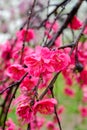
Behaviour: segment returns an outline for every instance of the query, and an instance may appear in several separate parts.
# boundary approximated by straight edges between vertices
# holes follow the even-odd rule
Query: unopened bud
[[[76,62],[75,69],[76,70],[79,72],[81,72],[82,71],[84,67],[82,63],[78,62],[77,64]]]

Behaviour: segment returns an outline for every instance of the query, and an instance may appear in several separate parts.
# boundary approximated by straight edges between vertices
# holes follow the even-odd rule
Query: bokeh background
[[[62,115],[60,115],[60,118],[63,130],[87,130],[87,119],[83,120],[79,114],[79,111],[77,109],[81,102],[82,93],[79,88],[77,83],[75,82],[73,86],[73,88],[76,93],[76,94],[75,98],[68,97],[68,96],[64,94],[64,91],[65,83],[64,79],[62,75],[60,75],[57,80],[55,84],[54,92],[57,99],[60,104],[60,105],[64,105],[65,109]],[[29,0],[0,0],[0,44],[4,44],[5,41],[10,38],[15,36],[15,32],[20,28],[26,19],[27,15],[27,11],[31,6],[33,1]],[[78,14],[77,14],[80,19],[83,20],[84,20],[84,16],[86,16],[87,14],[87,3],[86,5],[84,1],[83,4],[80,9]],[[69,11],[72,7],[78,0],[73,0],[69,3],[70,4],[66,6],[65,13]],[[17,120],[15,114],[15,108],[14,108],[11,113],[9,113],[8,117],[12,117],[15,123],[17,123]],[[45,6],[47,4],[47,0],[39,0],[41,4]],[[63,0],[51,0],[51,4],[58,3],[62,1]],[[49,13],[53,8],[52,6],[49,10]],[[45,15],[45,11],[42,16],[43,18]],[[67,32],[65,33],[69,35],[69,32]]]

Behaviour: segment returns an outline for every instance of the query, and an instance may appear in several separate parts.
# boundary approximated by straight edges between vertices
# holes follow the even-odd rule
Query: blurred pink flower
[[[74,30],[77,30],[81,28],[82,24],[82,23],[78,18],[77,16],[74,16],[71,22],[72,23],[69,23],[68,27]]]
[[[6,130],[16,130],[16,126],[13,122],[12,119],[8,119],[6,122],[6,126],[7,126]]]
[[[80,106],[79,109],[80,113],[83,118],[87,118],[87,107],[85,106]]]
[[[69,87],[65,87],[64,89],[64,93],[68,96],[73,97],[75,96],[75,94],[74,90]]]
[[[23,29],[19,31],[18,30],[17,34],[16,34],[19,41],[24,41],[28,42],[33,39],[34,39],[35,36],[34,31],[35,30],[29,29],[30,30]]]

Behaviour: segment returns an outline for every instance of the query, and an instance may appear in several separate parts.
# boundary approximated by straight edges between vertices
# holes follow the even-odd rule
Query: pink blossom
[[[87,72],[86,67],[80,74],[79,78],[78,79],[79,82],[83,85],[87,85]]]
[[[64,106],[62,105],[58,107],[58,112],[57,110],[59,116],[61,114],[64,112]]]
[[[66,54],[60,51],[54,51],[54,53],[52,59],[52,63],[55,70],[57,72],[64,70],[69,64],[70,62],[70,57]]]
[[[23,41],[29,42],[30,40],[34,39],[35,36],[34,31],[35,30],[29,29],[30,30],[23,29],[19,31],[18,31],[16,35],[17,35],[18,40]]]
[[[57,130],[59,129],[55,127],[55,123],[51,121],[49,121],[48,123],[47,121],[46,127],[47,125],[47,130]]]
[[[6,126],[9,127],[5,129],[7,130],[15,130],[16,128],[15,124],[13,123],[12,119],[8,119],[8,121],[6,121]]]
[[[55,99],[51,98],[49,99],[44,99],[35,103],[34,107],[34,111],[35,113],[39,112],[43,114],[52,114],[54,111],[54,105],[58,104],[57,103],[57,101]]]
[[[65,87],[64,92],[67,96],[74,97],[75,95],[74,89],[73,91],[70,87]]]
[[[83,102],[87,102],[87,87],[86,86],[82,88],[83,94]]]
[[[41,117],[35,117],[34,121],[32,122],[31,123],[31,130],[36,130],[34,129],[38,128],[38,130],[41,130],[41,126],[42,128],[45,122],[45,118]]]
[[[47,129],[50,130],[54,130],[55,126],[54,122],[49,121],[48,123],[47,121]]]
[[[19,104],[18,104],[16,112],[19,117],[25,121],[23,122],[27,122],[28,123],[32,121],[33,120],[33,116],[32,109],[29,102],[29,98],[27,97],[22,97],[20,100]],[[23,98],[23,99],[22,100],[22,98]]]
[[[80,106],[79,109],[80,113],[83,118],[87,118],[87,107],[85,106]]]
[[[37,117],[37,124],[38,128],[41,128],[43,125],[45,121],[45,118],[39,117]]]
[[[45,47],[37,46],[35,50],[37,54],[39,54],[40,55],[43,62],[45,63],[49,63],[51,58],[51,50],[49,48]]]
[[[22,88],[26,88],[28,92],[30,90],[31,90],[37,85],[38,79],[37,77],[33,77],[28,75],[26,78],[25,76],[25,78],[22,82],[20,86]]]
[[[67,85],[71,86],[73,84],[72,77],[72,73],[70,69],[66,69],[62,71],[62,73],[66,82]]]
[[[57,32],[59,27],[59,26],[58,22],[54,22],[54,24],[52,23],[53,24],[53,28],[54,32]]]
[[[58,31],[58,26],[59,26],[57,22],[50,22],[48,21],[45,23],[46,29],[50,29],[52,26],[53,31],[56,32]]]
[[[29,104],[25,103],[27,104],[22,104],[18,105],[17,109],[17,113],[19,116],[20,117],[23,119],[24,119],[25,122],[29,123],[31,119],[32,114],[31,110],[29,106]]]
[[[19,63],[20,62],[21,56],[22,52],[21,54],[22,45],[20,46],[16,46],[16,47],[13,51],[13,52],[12,56],[14,60],[15,60]],[[33,49],[29,47],[26,47],[25,45],[24,51],[22,56],[22,60],[24,63],[24,57],[28,55],[33,52]],[[19,44],[20,44],[19,40],[18,43]],[[18,61],[19,61],[19,62],[18,62]]]
[[[46,48],[40,47],[36,47],[35,52],[34,52],[29,55],[25,57],[24,63],[28,66],[28,69],[31,74],[32,75],[37,76],[41,76],[39,75],[45,72],[53,72],[54,70],[54,69],[51,64],[50,62],[51,60],[51,52],[48,48],[44,47]]]
[[[60,35],[55,41],[55,45],[56,47],[60,47],[61,44],[62,46],[62,37]]]
[[[60,51],[56,51],[50,50],[46,47],[42,48],[44,47],[38,47],[34,50],[36,51],[30,54],[31,55],[26,56],[24,60],[24,65],[25,63],[28,67],[28,69],[31,74],[31,75],[38,76],[43,75],[43,73],[45,74],[50,73],[57,72],[64,69],[68,66],[70,61],[70,57],[68,56],[69,55]]]
[[[36,54],[37,53],[34,53],[30,54],[30,55],[25,57],[24,62],[28,67],[28,70],[31,75],[35,76],[39,76],[41,72],[42,65],[41,64],[41,56]]]
[[[74,16],[71,22],[72,23],[69,23],[68,27],[74,30],[77,30],[81,28],[82,24],[82,23],[78,18],[77,16]]]
[[[22,77],[25,73],[26,71],[25,70],[21,65],[17,64],[12,64],[14,65],[9,66],[7,70],[7,75],[11,78],[15,80],[19,80],[21,77],[22,79]]]
[[[56,22],[52,21],[54,22],[46,21],[45,26],[46,27],[45,34],[49,40],[50,39],[51,39],[53,35],[54,32],[55,34],[58,30],[58,26],[59,26],[57,22],[55,21]],[[51,28],[51,32],[50,30]]]
[[[51,24],[48,20],[45,24],[45,26],[48,30],[51,26]]]
[[[12,57],[11,48],[11,47],[10,43],[11,45],[10,41],[7,41],[6,43],[1,46],[2,50],[2,52],[1,57],[5,60],[7,61],[8,60]]]

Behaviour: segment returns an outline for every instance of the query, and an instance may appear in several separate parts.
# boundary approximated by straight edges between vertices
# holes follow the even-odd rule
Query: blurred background
[[[20,28],[26,20],[29,7],[30,9],[33,1],[34,0],[0,0],[0,44],[4,44],[4,42],[12,37],[14,37],[16,31],[20,29]],[[82,119],[78,112],[77,107],[80,105],[81,101],[82,93],[79,89],[78,84],[75,82],[73,85],[73,89],[74,89],[76,93],[76,97],[74,98],[68,96],[64,94],[64,91],[65,83],[64,79],[62,75],[60,75],[55,84],[55,88],[54,91],[55,95],[61,106],[64,105],[65,109],[66,108],[63,113],[60,117],[60,119],[62,126],[63,130],[87,130],[87,119]],[[87,5],[84,1],[82,6],[77,14],[80,19],[80,20],[84,21],[84,17],[87,16]],[[78,0],[70,0],[72,1],[68,4],[67,5],[63,13],[65,13],[69,12]],[[44,7],[47,5],[48,1],[49,0],[38,0],[40,4],[40,7],[37,8],[40,8]],[[14,115],[15,115],[15,110],[13,110],[9,115],[9,117],[12,117],[15,123],[16,122],[17,124],[17,121]],[[50,0],[50,4],[54,4],[59,3],[64,0]],[[40,17],[43,19],[46,15],[47,9],[46,12],[40,12],[39,18]],[[54,7],[50,7],[48,11],[50,12],[52,11]],[[65,32],[68,34],[69,36],[69,32]],[[61,20],[60,22],[62,22]]]
[[[2,43],[6,41],[6,39],[11,38],[11,35],[12,37],[15,33],[15,31],[19,30],[20,26],[21,27],[25,20],[27,15],[27,11],[29,7],[30,8],[32,4],[33,0],[32,1],[30,0],[0,0],[0,44],[4,44]],[[78,14],[81,19],[84,20],[84,17],[87,13],[87,4],[86,6],[85,2],[83,2],[83,7],[82,5]],[[68,4],[67,5],[65,10],[64,11],[66,12],[70,10],[71,10],[72,6],[76,4],[75,3],[79,0],[70,0],[72,1]],[[40,5],[46,6],[48,1],[49,0],[37,0],[42,4]],[[50,0],[50,4],[54,4],[59,3],[64,0]],[[55,8],[53,6],[49,8],[49,12],[53,10],[51,9]],[[43,17],[44,17],[45,10],[44,13],[41,15],[39,16]]]

